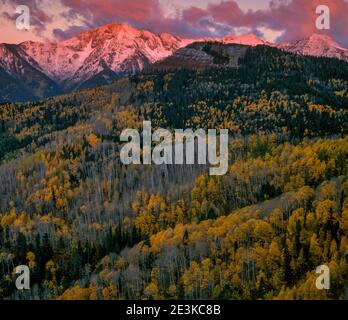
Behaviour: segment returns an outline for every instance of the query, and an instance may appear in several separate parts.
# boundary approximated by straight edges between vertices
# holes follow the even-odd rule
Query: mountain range
[[[240,36],[228,36],[221,38],[186,39],[166,33],[157,35],[145,30],[140,30],[124,24],[110,24],[82,33],[70,39],[57,43],[45,43],[29,41],[18,44],[0,44],[0,102],[32,100],[55,95],[79,89],[106,84],[126,74],[133,74],[153,65],[163,61],[162,66],[171,67],[194,66],[198,68],[207,61],[213,66],[217,59],[226,59],[226,55],[232,58],[224,63],[228,66],[236,66],[239,57],[244,50],[239,46],[229,46],[233,44],[248,46],[267,45],[298,54],[342,59],[348,62],[348,49],[343,48],[336,42],[328,36],[315,34],[310,37],[292,43],[282,44],[276,44],[264,41],[252,34]],[[207,46],[195,42],[204,43],[220,43],[226,45],[230,49],[214,48],[215,53],[207,52]],[[215,54],[218,49],[219,55]]]

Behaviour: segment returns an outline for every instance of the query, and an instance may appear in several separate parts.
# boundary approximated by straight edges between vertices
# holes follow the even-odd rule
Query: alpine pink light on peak
[[[191,42],[169,34],[156,35],[146,30],[140,30],[125,24],[120,24],[114,23],[99,27],[95,29],[83,32],[76,36],[56,44],[47,44],[35,42],[27,42],[19,45],[25,54],[33,59],[37,65],[37,68],[41,70],[53,80],[67,88],[71,89],[96,76],[105,73],[106,68],[108,73],[113,72],[116,74],[133,73],[141,70],[147,65],[162,59],[174,53],[175,51]]]
[[[341,46],[333,39],[329,36],[324,34],[320,34],[314,33],[308,39],[311,41],[322,41],[327,43],[333,46],[340,47],[341,49]]]
[[[291,43],[280,45],[278,47],[286,51],[294,53],[303,55],[307,55],[321,57],[337,58],[343,60],[348,61],[348,49],[346,49],[341,46],[333,39],[330,36],[322,34],[313,34],[313,35]]]
[[[220,39],[220,41],[226,44],[239,44],[253,46],[262,45],[266,43],[266,42],[257,37],[255,34],[245,34],[247,35],[233,36],[226,36]]]

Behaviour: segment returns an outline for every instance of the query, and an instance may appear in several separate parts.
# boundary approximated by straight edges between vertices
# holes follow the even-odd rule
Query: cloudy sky
[[[329,35],[344,46],[348,47],[348,0],[125,0],[0,0],[0,42],[17,43],[27,40],[44,41],[54,42],[69,38],[79,33],[108,23],[119,22],[127,23],[135,27],[144,28],[156,33],[167,32],[186,37],[219,36],[239,34],[254,33],[266,40],[278,42],[286,42],[294,40],[316,33],[324,33]],[[331,12],[331,30],[318,31],[315,26],[316,15],[315,10],[318,5],[328,5]],[[31,16],[30,22],[31,26],[30,31],[20,31],[16,29],[15,22],[18,15],[15,11],[16,6],[25,4],[30,8]]]

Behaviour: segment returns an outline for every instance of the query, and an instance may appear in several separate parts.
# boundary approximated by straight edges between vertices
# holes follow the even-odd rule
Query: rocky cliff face
[[[198,70],[214,67],[237,67],[239,58],[243,56],[249,46],[237,44],[224,44],[220,42],[196,42],[184,48],[181,48],[172,55],[150,66],[148,70],[171,70],[183,68],[187,69]]]

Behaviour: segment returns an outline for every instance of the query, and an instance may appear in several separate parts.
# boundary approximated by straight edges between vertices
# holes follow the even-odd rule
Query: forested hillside
[[[344,297],[348,284],[348,137],[348,63],[334,59],[302,57],[263,46],[248,49],[236,68],[215,67],[200,71],[180,69],[169,71],[150,71],[136,76],[123,78],[107,86],[78,92],[33,103],[0,105],[0,297],[20,299],[249,299],[339,299]],[[161,166],[123,165],[119,159],[121,131],[126,128],[141,128],[142,120],[151,120],[153,127],[174,128],[228,128],[230,133],[230,164],[228,173],[221,177],[209,177],[206,166]],[[24,292],[15,291],[13,268],[26,263],[31,269],[32,290]],[[320,291],[315,288],[315,267],[327,263],[331,272],[331,291]]]

